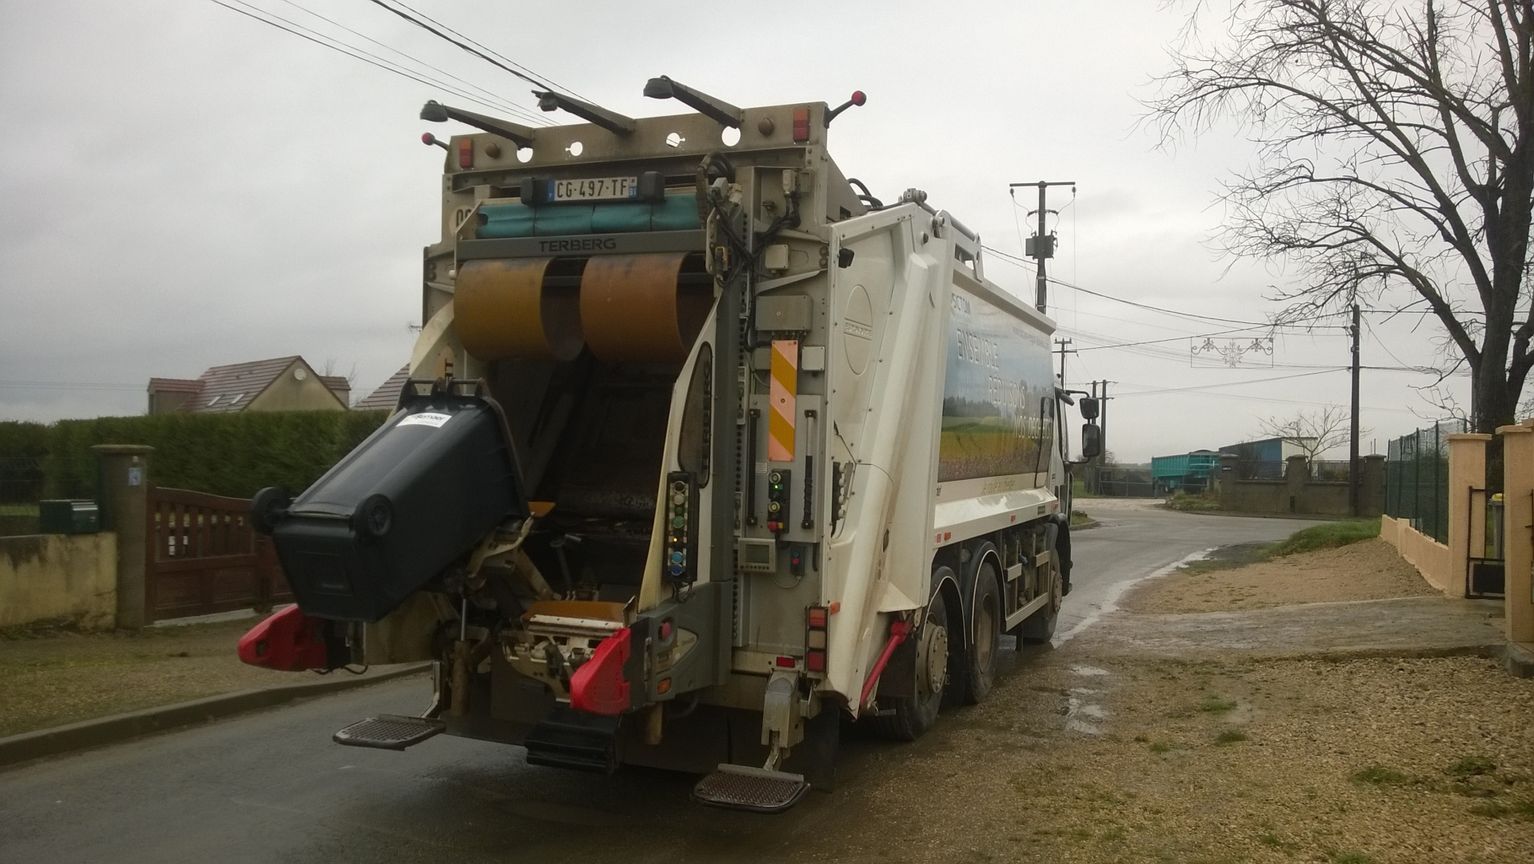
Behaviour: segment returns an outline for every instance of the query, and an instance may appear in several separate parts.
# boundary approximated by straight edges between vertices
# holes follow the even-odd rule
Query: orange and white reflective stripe
[[[774,340],[771,344],[770,387],[769,401],[768,460],[778,462],[793,462],[795,451],[795,437],[797,382],[799,344],[798,340]]]

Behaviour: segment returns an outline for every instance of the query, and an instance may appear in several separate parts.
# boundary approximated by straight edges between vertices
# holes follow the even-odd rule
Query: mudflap
[[[523,743],[528,764],[572,769],[610,774],[616,771],[618,765],[616,740],[619,724],[619,718],[592,715],[562,706],[558,706],[529,731]]]

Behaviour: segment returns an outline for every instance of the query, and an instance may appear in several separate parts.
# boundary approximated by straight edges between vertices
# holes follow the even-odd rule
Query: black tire
[[[889,698],[874,720],[875,731],[882,737],[907,742],[916,740],[936,723],[949,677],[951,653],[947,650],[948,624],[949,619],[943,594],[939,588],[930,599],[922,624],[912,636],[914,649],[917,653],[915,696]],[[933,658],[941,665],[942,683],[933,688],[929,662],[923,662],[923,654],[942,656]],[[946,568],[940,568],[939,573],[945,572]],[[934,581],[940,581],[935,574]]]
[[[251,515],[253,526],[260,534],[271,534],[292,502],[285,490],[280,487],[265,487],[258,491],[252,500]]]
[[[373,494],[364,499],[358,506],[353,516],[353,526],[357,534],[372,538],[381,538],[388,534],[392,527],[392,505],[388,498],[381,494]]]
[[[970,624],[971,641],[966,650],[963,674],[957,678],[959,703],[969,705],[979,704],[990,692],[994,684],[1002,621],[1001,598],[994,556],[985,555],[977,568]]]
[[[1021,638],[1024,643],[1040,644],[1049,642],[1055,634],[1059,611],[1063,600],[1063,576],[1056,550],[1051,549],[1049,569],[1050,577],[1050,601],[1021,624]]]

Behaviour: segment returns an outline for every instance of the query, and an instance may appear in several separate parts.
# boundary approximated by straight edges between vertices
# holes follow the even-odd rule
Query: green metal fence
[[[1448,521],[1448,435],[1466,430],[1462,420],[1442,421],[1389,442],[1385,469],[1386,489],[1384,513],[1389,516],[1409,520],[1415,529],[1441,543],[1447,543]]]

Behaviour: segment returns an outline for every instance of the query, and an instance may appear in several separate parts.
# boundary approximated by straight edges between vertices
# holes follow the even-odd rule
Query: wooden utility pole
[[[1359,446],[1360,425],[1360,308],[1356,302],[1351,306],[1351,406],[1350,429],[1349,514],[1356,517],[1360,514],[1360,490],[1361,486]]]
[[[1067,346],[1073,344],[1072,338],[1058,338],[1053,341],[1059,347],[1055,350],[1060,356],[1060,371],[1059,375],[1061,388],[1065,388],[1065,358],[1067,354],[1074,354],[1078,352],[1074,349],[1067,350]]]
[[[1075,181],[1041,181],[1009,184],[1009,191],[1021,187],[1037,186],[1038,192],[1038,208],[1034,211],[1029,211],[1029,215],[1037,214],[1037,228],[1036,235],[1025,242],[1025,254],[1035,259],[1037,267],[1036,286],[1036,308],[1042,314],[1047,314],[1047,285],[1046,260],[1054,256],[1055,237],[1051,234],[1046,233],[1046,215],[1052,212],[1057,213],[1046,208],[1046,191],[1049,186],[1070,185],[1074,191]]]
[[[1112,397],[1108,397],[1108,384],[1113,383],[1105,379],[1101,383],[1100,408],[1100,423],[1103,441],[1103,453],[1101,460],[1105,464],[1108,451],[1108,431],[1107,424],[1108,404]]]

